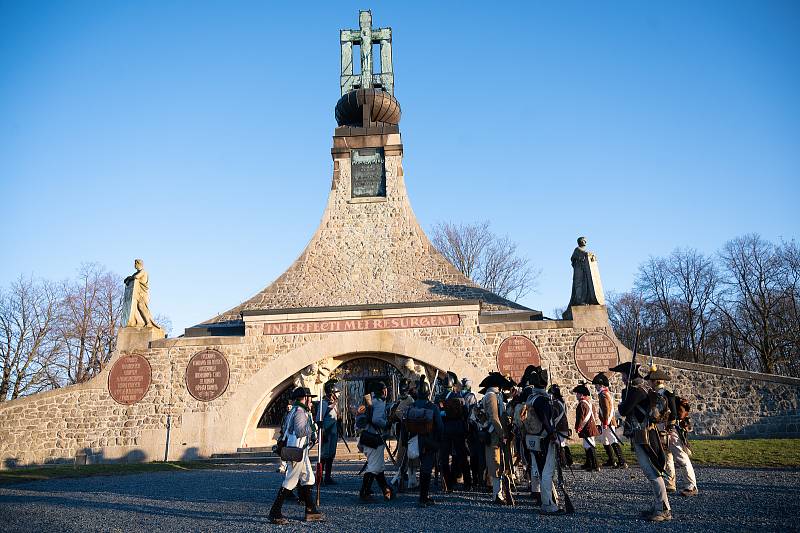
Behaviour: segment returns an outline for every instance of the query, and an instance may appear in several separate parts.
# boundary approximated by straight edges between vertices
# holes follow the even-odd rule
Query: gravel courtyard
[[[283,512],[291,521],[287,527],[272,526],[266,517],[282,477],[272,471],[275,467],[235,466],[216,469],[41,481],[0,487],[0,531],[40,532],[225,531],[438,531],[446,529],[461,531],[588,531],[783,531],[800,529],[800,470],[697,468],[701,494],[693,499],[672,496],[674,521],[651,525],[635,517],[651,495],[638,467],[627,470],[605,470],[599,474],[577,472],[567,480],[577,513],[561,517],[540,517],[522,493],[515,508],[490,506],[487,495],[474,493],[433,494],[438,505],[425,509],[416,508],[416,494],[403,494],[393,503],[360,504],[356,498],[360,480],[354,476],[361,464],[343,463],[338,465],[339,486],[323,488],[323,509],[329,521],[308,526],[302,522],[302,506],[288,501]]]

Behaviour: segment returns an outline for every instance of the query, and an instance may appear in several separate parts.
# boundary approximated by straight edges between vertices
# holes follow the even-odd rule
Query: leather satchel
[[[283,446],[280,450],[280,456],[283,461],[292,462],[298,462],[302,461],[303,457],[303,447],[290,446]]]
[[[381,439],[380,435],[367,431],[362,431],[360,435],[359,441],[359,445],[370,448],[375,449],[379,447],[384,444],[383,439]]]

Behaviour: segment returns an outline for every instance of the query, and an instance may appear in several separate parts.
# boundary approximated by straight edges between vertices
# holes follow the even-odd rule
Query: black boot
[[[314,497],[312,495],[312,486],[305,485],[298,488],[305,504],[305,522],[320,521],[324,521],[325,518],[323,514],[317,509]]]
[[[323,464],[325,472],[324,479],[324,483],[327,485],[334,485],[338,483],[333,479],[331,473],[332,469],[333,457],[325,459]]]
[[[375,476],[377,482],[383,493],[384,499],[387,501],[394,500],[395,496],[394,492],[388,483],[383,472],[381,472]]]
[[[591,470],[591,452],[592,448],[586,448],[584,449],[585,455],[585,459],[584,464],[580,466],[581,470],[587,471]]]
[[[599,461],[598,463],[596,448],[592,447],[590,450],[590,462],[591,460],[589,471],[599,472],[600,470]]]
[[[424,472],[420,472],[419,493],[419,505],[426,507],[434,504],[434,501],[429,497],[429,493],[431,481],[431,474]]]
[[[362,502],[371,502],[372,500],[370,493],[372,483],[374,478],[374,474],[368,472],[364,474],[364,475],[360,492],[359,497]]]
[[[612,443],[612,448],[615,453],[617,457],[617,464],[616,468],[620,468],[625,469],[629,467],[623,455],[622,447],[620,443]]]
[[[611,468],[615,468],[617,465],[611,445],[603,445],[604,448],[607,455],[608,459],[602,466]]]
[[[564,464],[568,466],[572,466],[574,463],[570,448],[567,446],[561,447],[564,452],[564,460],[565,458]]]
[[[275,500],[271,508],[269,515],[270,522],[274,524],[283,525],[289,521],[282,515],[282,508],[284,501],[287,496],[293,493],[289,490],[281,487]]]

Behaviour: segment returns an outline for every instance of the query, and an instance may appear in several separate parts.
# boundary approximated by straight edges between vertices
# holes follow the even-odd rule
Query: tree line
[[[617,337],[628,346],[633,346],[637,319],[641,327],[639,351],[673,359],[790,376],[800,376],[800,248],[794,240],[772,242],[755,233],[731,239],[716,253],[707,255],[690,248],[678,248],[666,257],[652,257],[639,266],[631,292],[607,294],[609,316]]]
[[[5,288],[0,288],[0,361],[3,365],[0,380],[0,402],[15,399],[21,396],[83,382],[100,373],[114,351],[117,331],[120,325],[124,289],[122,278],[96,263],[86,263],[79,268],[74,278],[57,282],[31,277],[20,277]],[[168,332],[169,320],[159,316],[159,322]]]

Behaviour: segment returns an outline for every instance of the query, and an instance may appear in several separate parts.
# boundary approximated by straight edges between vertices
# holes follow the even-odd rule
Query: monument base
[[[121,327],[118,332],[116,349],[120,352],[128,352],[136,350],[147,350],[151,341],[166,338],[166,333],[162,329],[155,327]]]
[[[580,305],[569,307],[562,315],[563,320],[573,320],[575,327],[583,328],[608,327],[608,314],[606,305]]]

